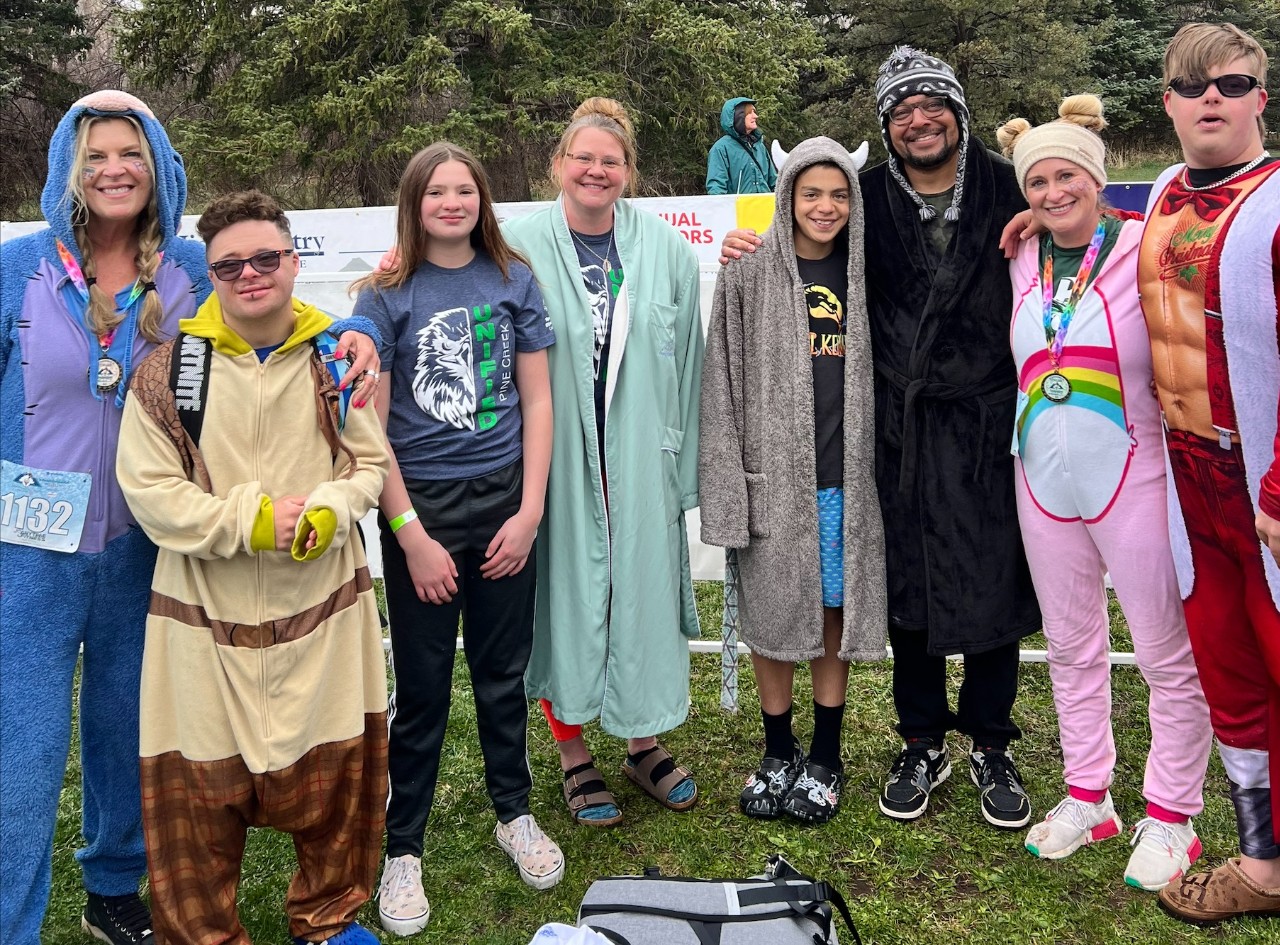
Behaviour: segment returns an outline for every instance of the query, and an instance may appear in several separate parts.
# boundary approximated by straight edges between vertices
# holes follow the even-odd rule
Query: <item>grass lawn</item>
[[[1133,181],[1148,182],[1154,182],[1160,174],[1172,164],[1182,160],[1178,155],[1173,155],[1165,159],[1128,164],[1121,167],[1108,167],[1107,174],[1109,183],[1116,183]]]
[[[1022,848],[1022,832],[998,832],[980,819],[976,794],[963,765],[965,743],[952,744],[957,763],[951,779],[936,791],[926,816],[910,825],[889,821],[875,808],[880,782],[900,743],[892,728],[889,668],[884,664],[855,666],[850,685],[843,748],[849,777],[841,813],[828,825],[814,829],[789,822],[752,822],[737,811],[737,791],[759,758],[763,741],[748,661],[742,661],[741,712],[734,717],[719,710],[719,656],[694,655],[690,721],[662,740],[698,776],[702,799],[689,813],[669,813],[639,793],[617,770],[625,755],[622,742],[589,728],[588,741],[626,814],[624,823],[611,831],[573,827],[562,800],[553,744],[541,717],[532,716],[529,742],[535,781],[532,808],[540,823],[565,849],[568,872],[559,886],[542,894],[525,886],[492,838],[494,819],[485,794],[469,679],[460,658],[454,678],[454,699],[436,802],[427,831],[424,874],[433,914],[428,930],[404,942],[524,945],[543,921],[573,922],[577,906],[589,882],[598,875],[636,873],[651,864],[672,875],[745,876],[761,872],[766,854],[782,851],[793,865],[843,890],[866,943],[1095,943],[1280,945],[1280,920],[1236,920],[1204,932],[1169,919],[1156,906],[1154,896],[1124,886],[1122,875],[1130,847],[1121,839],[1084,849],[1061,863],[1038,862]],[[1061,798],[1061,763],[1047,670],[1043,664],[1025,664],[1015,720],[1025,732],[1016,755],[1038,818]],[[290,942],[281,903],[295,861],[289,839],[268,830],[253,830],[244,862],[240,909],[243,922],[258,945]],[[1114,669],[1114,720],[1120,760],[1112,795],[1127,826],[1142,816],[1141,782],[1148,736],[1145,688],[1135,667]],[[45,945],[84,944],[79,925],[82,891],[72,854],[79,841],[79,772],[74,757],[68,769],[56,835],[52,906],[43,931]],[[1215,756],[1206,788],[1207,809],[1196,821],[1209,864],[1235,853],[1233,818],[1220,765]],[[719,638],[720,584],[698,585],[704,636]],[[811,699],[806,691],[797,697],[797,730],[805,740],[811,729]],[[360,921],[380,933],[375,906],[369,905]],[[1121,620],[1116,620],[1115,649],[1130,649]],[[1039,637],[1026,641],[1027,648],[1043,648]]]

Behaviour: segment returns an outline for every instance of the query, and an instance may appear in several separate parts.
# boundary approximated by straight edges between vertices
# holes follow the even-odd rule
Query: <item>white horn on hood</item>
[[[780,171],[783,165],[789,156],[788,152],[783,150],[779,140],[774,139],[772,143],[771,152],[772,159],[776,169]]]
[[[861,172],[867,161],[869,153],[869,146],[868,142],[864,140],[857,150],[849,153],[849,155],[857,171]]]

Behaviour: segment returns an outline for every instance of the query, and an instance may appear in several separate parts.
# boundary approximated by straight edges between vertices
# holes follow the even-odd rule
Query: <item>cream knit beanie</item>
[[[1098,133],[1107,126],[1101,100],[1093,95],[1084,94],[1068,97],[1059,108],[1060,119],[1034,127],[1021,117],[1011,120],[997,130],[997,139],[1005,156],[1013,159],[1018,184],[1025,197],[1027,174],[1036,163],[1047,158],[1060,158],[1076,164],[1084,169],[1101,185],[1108,183],[1105,168],[1106,147]]]

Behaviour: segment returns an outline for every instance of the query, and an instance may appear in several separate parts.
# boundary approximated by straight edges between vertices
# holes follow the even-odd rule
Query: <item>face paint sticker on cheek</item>
[[[97,169],[93,167],[85,167],[82,171],[82,178],[86,181],[93,179],[98,173]]]
[[[139,160],[131,162],[131,166],[136,173],[142,176],[149,176],[149,169],[144,161]]]
[[[1091,189],[1088,182],[1077,177],[1066,184],[1065,189],[1074,196],[1081,197],[1087,196]]]

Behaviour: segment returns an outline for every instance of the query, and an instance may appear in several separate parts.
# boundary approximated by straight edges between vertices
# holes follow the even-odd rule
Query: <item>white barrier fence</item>
[[[294,247],[303,264],[295,289],[296,296],[340,317],[349,314],[353,303],[347,291],[349,284],[374,266],[395,239],[395,207],[290,211]],[[698,196],[635,198],[633,204],[663,217],[685,237],[698,258],[700,271],[700,301],[705,331],[719,268],[718,255],[724,236],[734,227],[750,227],[763,232],[773,214],[773,194],[744,196]],[[737,659],[749,650],[736,639],[736,615],[732,602],[723,641],[690,640],[691,653],[722,653],[722,707],[737,711]],[[691,567],[694,579],[722,581],[726,575],[723,550],[704,545],[698,540],[700,522],[696,508],[687,517]],[[382,576],[382,560],[375,511],[362,521],[371,571],[376,578]],[[542,202],[496,204],[497,215],[503,220],[523,216],[547,205]],[[45,228],[44,222],[16,223],[0,223],[0,241]],[[184,216],[180,235],[194,238],[196,215]],[[1133,653],[1111,653],[1111,665],[1135,665]],[[1045,662],[1044,650],[1022,650],[1021,657],[1024,662]],[[1147,188],[1151,185],[1125,185],[1125,189]]]

